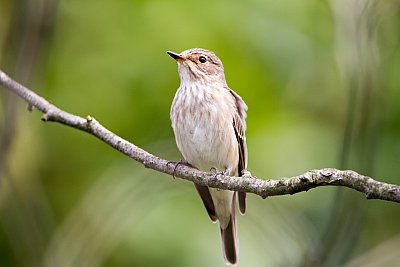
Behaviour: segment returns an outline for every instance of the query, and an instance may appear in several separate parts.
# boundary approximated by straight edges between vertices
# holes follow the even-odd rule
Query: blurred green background
[[[400,184],[400,2],[396,0],[365,1],[353,0],[216,1],[74,0],[0,0],[0,68],[62,109],[82,116],[91,115],[117,134],[156,155],[172,160],[180,160],[170,125],[169,108],[179,83],[176,64],[165,52],[169,50],[179,52],[196,46],[213,50],[223,61],[229,86],[241,95],[248,105],[248,130],[249,170],[258,177],[274,179],[301,174],[310,169],[329,167],[352,169],[386,182]],[[218,227],[211,223],[191,183],[146,169],[86,133],[54,123],[41,123],[39,111],[27,112],[27,104],[2,88],[0,92],[0,266],[224,266]],[[245,216],[239,216],[240,266],[397,266],[400,261],[400,204],[376,200],[367,201],[361,193],[344,188],[326,187],[299,194],[263,199],[248,195],[248,210]]]

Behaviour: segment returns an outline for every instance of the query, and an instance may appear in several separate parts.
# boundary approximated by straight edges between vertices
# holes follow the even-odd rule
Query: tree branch
[[[327,168],[318,170],[312,170],[298,176],[276,180],[263,180],[251,175],[250,173],[246,173],[243,177],[234,177],[218,175],[203,172],[185,165],[171,162],[153,155],[116,135],[104,127],[92,117],[88,116],[84,118],[68,113],[60,109],[35,93],[12,79],[0,70],[0,84],[11,91],[17,94],[27,102],[30,108],[34,107],[43,113],[42,120],[57,122],[86,132],[97,137],[107,144],[142,164],[148,168],[194,182],[201,185],[228,190],[248,192],[261,196],[263,198],[280,195],[293,194],[311,189],[317,187],[331,185],[347,187],[356,190],[365,194],[367,199],[378,199],[391,201],[400,203],[400,186],[377,181],[369,177],[359,174],[354,171],[348,170],[343,171],[331,168]]]

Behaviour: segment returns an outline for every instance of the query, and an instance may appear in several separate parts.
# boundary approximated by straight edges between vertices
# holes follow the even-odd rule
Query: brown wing
[[[246,128],[246,114],[247,106],[239,95],[234,92],[233,90],[229,89],[231,93],[234,97],[237,111],[234,117],[233,125],[238,143],[239,156],[238,171],[238,175],[241,176],[243,170],[246,170],[248,157],[247,151],[247,147],[245,134]],[[246,208],[246,192],[238,192],[239,208],[240,212],[244,215]]]
[[[214,204],[210,193],[208,187],[206,186],[199,185],[194,183],[195,187],[201,198],[209,216],[212,221],[214,222],[217,220],[217,216],[215,210]]]

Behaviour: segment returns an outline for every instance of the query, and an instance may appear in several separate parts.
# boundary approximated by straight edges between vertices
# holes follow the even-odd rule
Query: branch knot
[[[41,120],[46,122],[47,121],[52,121],[55,115],[55,113],[54,109],[50,108],[42,115]]]

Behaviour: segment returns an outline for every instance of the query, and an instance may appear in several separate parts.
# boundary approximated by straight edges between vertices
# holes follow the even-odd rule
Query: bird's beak
[[[177,61],[182,60],[184,60],[184,58],[180,55],[176,53],[171,51],[167,51],[168,54]]]

